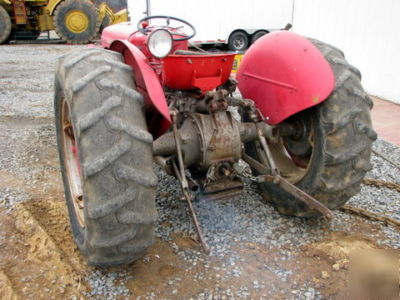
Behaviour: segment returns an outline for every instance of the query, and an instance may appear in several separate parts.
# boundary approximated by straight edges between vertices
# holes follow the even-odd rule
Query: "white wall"
[[[363,77],[362,81],[365,89],[372,94],[395,102],[400,103],[400,0],[295,0],[293,30],[303,35],[313,37],[332,44],[343,50],[348,61],[361,70]]]
[[[168,15],[184,19],[194,25],[197,30],[197,34],[193,40],[198,41],[214,40],[221,39],[225,40],[234,29],[254,29],[258,28],[273,29],[283,28],[289,22],[291,22],[292,13],[292,0],[189,0],[150,0],[151,4],[151,15]],[[132,21],[136,24],[138,20],[144,17],[143,13],[146,9],[146,0],[128,0],[128,7]]]

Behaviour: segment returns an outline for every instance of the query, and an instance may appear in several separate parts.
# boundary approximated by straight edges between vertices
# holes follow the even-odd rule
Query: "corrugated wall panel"
[[[363,75],[363,85],[369,93],[400,103],[400,0],[295,0],[294,11],[294,31],[304,35],[313,37],[332,44],[342,49],[346,55],[347,60],[360,69]]]

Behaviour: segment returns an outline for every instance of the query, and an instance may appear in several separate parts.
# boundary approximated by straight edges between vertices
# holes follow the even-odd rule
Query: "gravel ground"
[[[209,257],[218,259],[219,264],[208,265],[209,258],[195,248],[182,250],[174,241],[174,234],[182,234],[189,237],[196,237],[196,233],[187,213],[186,204],[182,200],[178,182],[155,165],[159,179],[157,198],[157,208],[159,216],[156,232],[156,236],[169,245],[178,256],[194,270],[198,264],[203,265],[205,271],[193,273],[193,282],[202,281],[211,268],[217,279],[223,282],[243,276],[245,259],[237,250],[238,245],[246,243],[254,243],[278,252],[280,262],[293,260],[303,246],[324,239],[331,231],[357,232],[356,224],[360,218],[338,211],[335,212],[335,219],[331,222],[321,219],[307,220],[280,216],[271,205],[263,203],[254,183],[245,180],[246,188],[243,195],[230,200],[212,201],[203,198],[196,201],[195,206],[207,241],[212,249]],[[20,46],[0,47],[0,169],[13,174],[11,178],[1,174],[5,182],[21,182],[21,184],[5,184],[0,187],[0,204],[8,214],[12,212],[16,203],[31,200],[29,189],[37,187],[40,180],[42,190],[50,189],[56,183],[61,190],[61,182],[59,178],[50,178],[49,171],[57,171],[55,141],[52,100],[53,78],[54,63],[57,57],[70,50],[72,46],[56,45],[51,46]],[[98,299],[123,299],[132,294],[126,285],[131,276],[123,270],[112,271],[92,270],[85,280],[92,289],[83,295],[87,298]],[[352,206],[364,208],[400,220],[400,198],[398,192],[385,188],[363,185],[360,193],[348,202]],[[193,299],[248,299],[254,290],[260,290],[265,299],[275,292],[279,292],[280,286],[268,285],[259,278],[253,278],[250,285],[237,286],[233,285],[221,287],[216,284],[193,296]],[[305,284],[293,280],[295,270],[264,264],[265,270],[272,273],[283,283],[291,281],[287,286],[288,299],[322,299],[318,285],[309,282]],[[378,156],[372,155],[373,168],[366,176],[400,183],[399,170]],[[400,249],[400,232],[392,227],[363,219],[362,223],[380,226],[383,234],[369,234],[378,244]],[[378,139],[374,144],[374,149],[386,155],[395,161],[400,162],[400,147]],[[159,299],[153,291],[143,294],[142,299]],[[173,286],[182,279],[178,277],[167,280],[167,285]],[[173,288],[171,298],[179,298],[177,290]],[[150,258],[146,256],[142,259],[145,264]]]
[[[229,200],[215,201],[208,201],[204,198],[197,201],[195,206],[200,218],[205,236],[211,247],[211,255],[223,257],[228,253],[230,248],[240,241],[249,241],[262,244],[272,248],[286,245],[293,249],[298,249],[303,245],[319,240],[328,233],[324,230],[328,228],[333,231],[351,231],[351,221],[354,217],[339,211],[335,211],[335,219],[329,223],[322,219],[313,219],[309,220],[282,216],[270,205],[263,202],[255,184],[246,179],[246,187],[244,195]],[[169,192],[172,196],[165,198],[157,197],[157,201],[159,216],[159,224],[173,220],[168,228],[158,226],[157,235],[163,239],[169,240],[172,232],[185,232],[189,235],[195,235],[194,228],[185,211],[185,206],[177,195],[179,184],[174,178],[167,175],[159,168],[158,173],[160,180],[159,192]],[[400,197],[398,192],[390,189],[363,185],[361,192],[350,200],[348,204],[362,208],[398,219],[400,218]],[[373,168],[365,177],[385,180],[400,183],[399,171],[389,163],[378,156],[372,155]],[[400,148],[383,140],[377,140],[374,145],[374,149],[386,155],[396,161],[400,161]],[[377,242],[396,248],[400,248],[400,236],[399,232],[390,227],[384,227],[389,238]],[[235,257],[230,255],[230,262],[235,262]],[[180,208],[172,210],[170,208]]]

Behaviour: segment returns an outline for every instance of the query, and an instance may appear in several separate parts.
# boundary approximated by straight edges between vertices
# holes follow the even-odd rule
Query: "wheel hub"
[[[85,227],[84,208],[84,203],[82,186],[81,177],[81,168],[80,166],[78,149],[71,120],[69,108],[68,104],[64,98],[62,104],[62,115],[63,137],[62,135],[63,143],[64,161],[67,176],[69,192],[70,192],[76,217],[81,227]]]
[[[238,49],[241,49],[243,46],[244,48],[245,42],[243,38],[236,38],[233,42],[234,46]]]
[[[291,135],[282,136],[279,142],[271,145],[271,151],[278,168],[283,176],[291,183],[297,183],[303,178],[309,169],[314,147],[314,132],[312,128],[312,123],[310,115],[306,114],[302,114],[299,117],[291,119],[288,124],[291,129]]]
[[[89,23],[89,19],[87,15],[83,12],[79,10],[73,10],[67,14],[65,21],[66,26],[68,30],[74,33],[81,33],[88,29]]]

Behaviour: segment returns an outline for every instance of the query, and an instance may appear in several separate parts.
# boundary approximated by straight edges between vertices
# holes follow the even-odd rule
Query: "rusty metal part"
[[[243,183],[233,166],[234,166],[234,161],[228,160],[226,161],[219,161],[210,166],[207,172],[206,176],[200,179],[202,183],[202,191],[204,197],[205,195],[208,199],[213,200],[227,199],[242,194],[243,190]]]
[[[254,159],[250,156],[244,153],[242,155],[242,159],[252,168],[258,172],[260,174],[269,174],[271,173],[269,168],[268,168],[264,165],[258,161]]]
[[[62,99],[62,108],[61,120],[63,128],[62,143],[62,150],[64,153],[64,158],[68,184],[69,189],[73,202],[74,211],[79,224],[81,227],[85,227],[84,206],[83,191],[81,177],[81,169],[79,159],[77,143],[76,142],[73,127],[71,121],[71,117],[68,103],[67,103],[66,99]]]
[[[176,120],[176,112],[172,110],[171,114],[172,120],[172,124],[174,137],[176,149],[176,153],[178,158],[180,174],[180,181],[182,185],[183,190],[184,189],[188,188],[188,183],[186,179],[185,172],[185,166],[184,166],[182,154],[180,142],[180,137],[179,133],[177,129]]]
[[[191,203],[192,198],[191,194],[187,187],[185,188],[183,184],[183,179],[185,179],[181,177],[182,171],[182,169],[178,171],[178,167],[176,165],[175,161],[172,161],[172,165],[176,176],[181,183],[182,191],[187,202],[189,209],[190,214],[196,229],[198,236],[200,242],[206,254],[209,254],[210,250],[208,245],[204,237],[198,220],[192,202]]]
[[[205,95],[199,94],[194,91],[185,92],[181,91],[171,91],[167,92],[167,97],[169,105],[170,110],[176,109],[180,114],[197,112],[200,113],[209,114],[218,111],[226,111],[229,105],[227,99],[228,91],[224,89],[219,89],[219,90],[207,92]]]
[[[249,99],[235,97],[229,96],[231,97],[226,97],[226,99],[229,105],[235,107],[250,108],[255,106],[253,105],[255,105],[253,100]]]
[[[256,124],[258,137],[263,151],[266,162],[268,166],[265,166],[252,158],[245,154],[242,156],[244,160],[261,174],[268,174],[266,175],[261,175],[256,177],[256,180],[261,183],[262,182],[271,182],[278,185],[281,189],[285,191],[303,202],[309,207],[318,211],[329,219],[333,219],[333,214],[331,210],[320,202],[308,194],[297,187],[286,179],[281,176],[276,164],[268,143],[263,133],[262,128],[259,124],[263,123],[257,122]]]
[[[262,147],[265,152],[267,161],[271,171],[271,174],[275,176],[275,175],[279,175],[279,171],[276,166],[275,161],[274,161],[270,150],[267,143],[265,136],[264,136],[259,124],[259,123],[256,124],[257,128],[257,131],[259,139],[260,142]]]
[[[182,126],[178,129],[181,142],[181,146],[183,153],[185,165],[186,167],[191,165],[200,160],[201,155],[200,150],[200,140],[198,136],[198,133],[193,123],[186,119]],[[157,139],[153,143],[153,156],[170,156],[176,154],[176,145],[173,131],[164,134]]]
[[[254,177],[257,182],[272,182],[278,185],[285,191],[292,195],[303,202],[308,206],[318,211],[329,219],[333,219],[333,214],[331,210],[320,202],[285,179],[279,175],[270,176],[272,175],[262,175]],[[266,174],[270,173],[270,169],[265,166],[256,160],[246,154],[243,154],[242,159],[247,163],[259,173],[262,174]]]
[[[241,154],[241,143],[247,142],[259,139],[259,135],[258,131],[261,130],[263,136],[271,142],[276,142],[279,137],[277,128],[268,124],[263,122],[253,123],[241,123],[234,119],[229,111],[226,111],[229,102],[233,99],[242,105],[254,110],[255,118],[259,119],[260,114],[254,107],[254,102],[248,99],[232,98],[227,97],[228,92],[223,89],[207,93],[201,99],[194,94],[183,93],[181,92],[172,93],[168,96],[171,111],[174,111],[175,124],[179,129],[180,142],[184,164],[186,168],[196,165],[199,168],[205,171],[215,162],[228,159],[235,161],[239,161]],[[155,156],[169,156],[177,153],[175,138],[173,132],[169,132],[158,138],[153,144],[153,152]]]
[[[261,175],[257,176],[258,182],[272,182],[278,185],[283,190],[292,195],[303,202],[308,206],[313,209],[319,212],[329,219],[333,219],[333,214],[331,210],[320,202],[311,196],[294,185],[279,175],[272,176],[270,175]]]
[[[279,124],[277,125],[278,127],[279,135],[282,137],[292,136],[296,136],[298,132],[298,128],[294,125],[293,124],[284,122],[284,123]]]
[[[202,233],[202,231],[195,212],[191,201],[192,199],[192,195],[189,190],[189,185],[185,174],[185,170],[180,143],[180,138],[176,123],[176,115],[177,115],[176,111],[171,111],[172,123],[174,136],[176,145],[179,168],[176,166],[176,162],[172,159],[172,165],[176,176],[181,184],[182,191],[187,202],[189,207],[189,211],[197,231],[199,239],[202,245],[205,252],[209,254],[209,247],[206,242]]]
[[[154,161],[168,173],[166,174],[172,175],[173,173],[172,166],[169,159],[161,156],[154,156]]]
[[[264,164],[269,166],[272,160],[280,174],[294,184],[300,181],[304,177],[308,170],[311,157],[313,153],[313,147],[314,143],[313,139],[314,135],[313,130],[307,130],[306,136],[303,131],[307,127],[301,126],[301,128],[295,126],[292,128],[286,128],[285,137],[280,136],[280,125],[275,128],[273,139],[272,139],[262,130],[258,130],[257,133],[260,133],[258,141],[255,141],[256,149],[259,160]],[[300,139],[298,142],[302,142],[302,140],[310,146],[302,156],[291,153],[290,149],[288,149],[286,141],[293,136]],[[258,128],[260,129],[261,125],[266,119],[258,109],[253,106],[246,107],[246,112],[249,119],[258,124]]]
[[[212,193],[209,192],[201,195],[202,197],[206,197],[207,200],[216,201],[220,200],[229,199],[239,196],[243,193],[243,186],[241,186],[237,188],[226,189],[221,191],[217,191]]]
[[[219,111],[226,111],[228,107],[228,103],[226,100],[226,96],[228,95],[228,91],[224,89],[221,89],[216,91],[207,93],[206,96],[209,100],[207,101],[208,105],[209,112],[212,113]]]
[[[196,192],[199,191],[200,187],[198,183],[192,178],[187,176],[188,184],[189,184],[189,188],[192,192]]]
[[[231,78],[229,78],[225,83],[218,87],[217,86],[217,90],[224,90],[226,91],[228,95],[232,96],[236,89],[237,85],[237,81],[235,79]]]
[[[190,113],[178,131],[180,138],[184,164],[186,168],[198,164],[203,170],[207,170],[215,161],[230,159],[237,161],[241,155],[241,143],[252,141],[258,139],[258,129],[270,141],[274,142],[279,138],[275,127],[262,122],[257,124],[253,123],[241,123],[232,118],[230,112],[217,112],[211,115],[195,113]],[[153,142],[153,152],[155,156],[170,156],[177,152],[175,139],[173,131],[163,135]]]
[[[276,126],[272,126],[266,123],[262,122],[255,123],[251,122],[241,122],[243,123],[239,123],[239,127],[240,131],[241,139],[243,143],[258,140],[259,136],[258,135],[258,130],[261,130],[262,134],[265,136],[268,141],[272,143],[276,143],[280,137],[279,132]]]
[[[229,159],[235,161],[239,161],[241,154],[241,144],[240,133],[238,123],[229,112],[217,112],[211,115],[195,114],[190,116],[196,127],[200,140],[201,161],[199,165],[203,169],[208,169],[213,162]]]
[[[167,133],[158,138],[153,144],[153,152],[155,156],[168,156],[176,153],[181,150],[183,162],[185,167],[189,167],[194,165],[206,172],[214,162],[229,159],[235,161],[239,161],[241,154],[241,140],[239,122],[234,119],[228,111],[219,111],[210,115],[195,113],[188,114],[180,129],[174,129],[174,132]],[[179,145],[181,149],[177,149],[178,143],[174,142],[176,136],[180,136],[180,141]],[[176,130],[177,134],[173,134]]]

